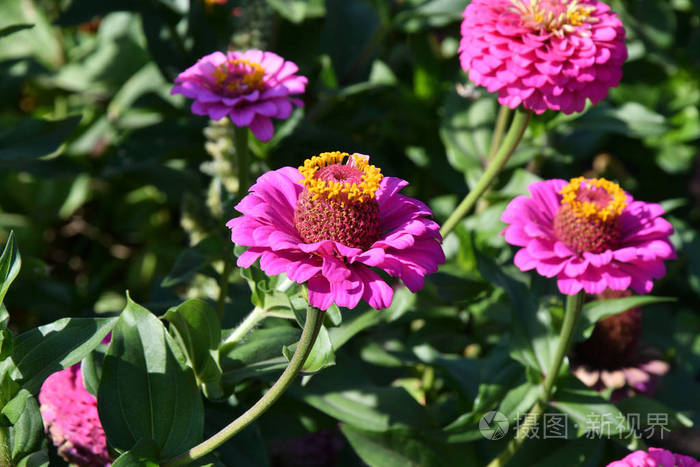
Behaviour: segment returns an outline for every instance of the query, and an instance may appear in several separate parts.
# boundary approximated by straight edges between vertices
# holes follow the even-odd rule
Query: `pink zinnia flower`
[[[583,111],[587,97],[595,104],[606,96],[610,87],[616,87],[622,78],[622,63],[626,60],[625,31],[621,22],[605,3],[594,0],[474,0],[465,8],[461,30],[460,57],[461,65],[475,84],[485,86],[489,92],[498,92],[499,102],[512,108],[521,105],[539,114],[547,109],[558,110],[568,114]]]
[[[425,276],[436,271],[438,265],[445,262],[438,225],[428,218],[432,213],[424,203],[398,193],[408,183],[395,177],[382,177],[379,170],[368,163],[369,156],[334,152],[323,153],[308,160],[298,169],[287,167],[263,174],[251,188],[251,192],[235,208],[244,215],[228,222],[234,243],[251,247],[238,258],[238,265],[246,269],[259,258],[261,269],[272,276],[285,272],[291,280],[307,284],[310,305],[324,310],[334,303],[341,307],[354,308],[362,298],[377,310],[391,305],[393,290],[372,268],[378,268],[392,276],[400,277],[413,293],[423,287]],[[348,164],[342,163],[348,156]]]
[[[271,52],[256,50],[249,50],[245,52],[230,51],[226,54],[218,51],[199,59],[197,63],[178,75],[171,93],[183,95],[194,100],[191,107],[193,113],[199,115],[207,115],[214,120],[218,120],[228,115],[237,127],[249,127],[255,136],[262,141],[268,141],[273,135],[274,130],[271,118],[285,119],[290,116],[293,108],[292,104],[303,107],[303,102],[289,95],[304,93],[307,82],[307,77],[294,74],[298,71],[297,65]]]
[[[500,220],[509,224],[504,231],[506,242],[521,247],[513,261],[522,271],[533,270],[546,277],[557,277],[559,291],[572,296],[583,289],[590,294],[602,293],[607,287],[613,290],[625,290],[631,287],[635,292],[643,294],[652,291],[653,280],[665,276],[664,260],[676,258],[675,249],[668,239],[673,231],[671,224],[661,217],[665,213],[661,205],[636,201],[616,184],[604,179],[586,179],[579,177],[567,182],[563,180],[551,180],[532,183],[528,188],[533,197],[519,196],[510,202]]]
[[[648,396],[653,396],[664,374],[669,371],[669,364],[662,360],[659,352],[652,348],[641,345],[642,325],[642,311],[638,308],[632,308],[624,312],[611,316],[597,322],[593,332],[587,340],[576,345],[573,350],[570,360],[572,372],[586,385],[600,391],[606,388],[614,388],[611,398],[612,402],[639,393]],[[613,291],[607,290],[597,298],[603,299],[618,298],[631,295],[629,291]]]
[[[54,373],[45,380],[41,388],[39,395],[40,408],[45,427],[54,444],[58,449],[58,453],[67,461],[83,467],[101,467],[111,465],[111,461],[107,448],[105,434],[99,419],[96,398],[89,393],[84,386],[81,370],[78,364],[68,368]]]
[[[650,447],[648,452],[638,450],[631,453],[622,459],[608,464],[607,467],[700,467],[700,462],[691,457],[673,453],[667,450],[658,448]]]

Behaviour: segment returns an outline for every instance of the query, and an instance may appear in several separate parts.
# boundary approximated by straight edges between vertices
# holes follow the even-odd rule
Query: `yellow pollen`
[[[322,197],[329,199],[339,199],[342,203],[346,199],[351,202],[356,201],[362,202],[370,199],[374,199],[381,180],[383,176],[378,168],[370,164],[366,158],[356,154],[351,155],[343,152],[333,151],[335,152],[325,152],[306,160],[303,165],[298,168],[304,178],[301,182],[313,196],[313,200]],[[322,167],[342,162],[347,157],[347,163],[352,165],[363,173],[360,184],[322,180],[315,177],[316,172]]]
[[[574,32],[576,28],[586,23],[594,23],[598,21],[598,18],[591,16],[595,10],[595,6],[587,5],[581,5],[579,0],[510,0],[514,6],[513,11],[521,16],[525,24],[535,29],[545,30],[561,36],[566,33]]]
[[[562,195],[561,206],[568,205],[577,217],[586,218],[594,218],[605,222],[609,219],[615,219],[620,215],[627,205],[627,196],[620,186],[603,178],[589,179],[583,177],[579,177],[570,180],[569,184],[562,188],[560,194]],[[599,189],[605,191],[610,198],[607,204],[604,206],[588,201],[579,201],[578,198],[582,187],[585,189]]]
[[[212,76],[215,78],[218,85],[223,86],[230,91],[249,91],[255,89],[260,90],[264,89],[264,79],[265,70],[260,64],[241,58],[239,59],[228,60],[220,65],[212,72]]]

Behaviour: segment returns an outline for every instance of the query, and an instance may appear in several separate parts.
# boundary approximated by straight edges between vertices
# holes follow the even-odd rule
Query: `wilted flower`
[[[326,310],[332,303],[353,309],[362,298],[377,310],[391,305],[393,290],[372,268],[378,268],[392,276],[400,277],[408,288],[415,292],[423,287],[425,276],[437,270],[437,265],[445,262],[438,225],[428,218],[432,213],[424,203],[398,193],[408,183],[398,178],[382,176],[377,168],[368,163],[369,157],[357,154],[330,152],[309,159],[298,169],[287,167],[263,174],[251,188],[251,192],[235,208],[244,215],[229,221],[233,243],[251,247],[238,258],[238,265],[246,269],[259,258],[262,270],[271,275],[283,273],[296,282],[307,284],[310,305]]]
[[[596,323],[593,333],[587,340],[575,346],[571,356],[571,365],[573,373],[587,386],[600,390],[607,388],[615,389],[611,396],[613,401],[639,393],[649,396],[653,395],[662,377],[669,369],[669,364],[660,359],[659,353],[652,348],[640,346],[642,330],[642,311],[638,308],[634,308],[606,318]],[[629,292],[608,291],[598,297],[604,299],[628,296]]]
[[[474,83],[484,86],[491,92],[498,92],[499,102],[512,108],[521,105],[539,114],[548,109],[569,113],[583,111],[587,97],[595,104],[607,95],[609,88],[619,85],[622,74],[622,65],[628,55],[624,42],[625,31],[621,22],[605,3],[594,0],[473,0],[465,9],[461,28],[460,59],[462,67]]]
[[[304,93],[308,78],[296,74],[298,66],[290,61],[286,61],[275,53],[258,50],[249,50],[245,52],[230,51],[226,54],[218,52],[202,57],[197,63],[178,75],[171,93],[183,95],[194,100],[191,107],[192,112],[198,115],[207,115],[215,121],[228,115],[237,127],[249,127],[255,136],[262,141],[267,141],[272,137],[274,130],[270,117],[285,119],[290,116],[293,108],[292,104],[303,107],[303,102],[289,95]]]
[[[58,453],[67,461],[83,467],[99,467],[111,465],[111,460],[107,450],[105,434],[99,419],[96,398],[86,390],[79,365],[75,365],[71,367],[52,374],[44,382],[39,393],[40,411],[47,431],[54,444],[58,449]]]
[[[665,276],[664,260],[676,258],[675,249],[668,239],[673,231],[671,224],[661,217],[665,213],[661,205],[636,201],[616,184],[602,178],[586,179],[579,177],[567,182],[563,180],[551,180],[532,183],[528,188],[533,197],[519,196],[510,202],[500,220],[508,224],[504,232],[507,243],[522,247],[515,256],[514,263],[523,271],[534,269],[545,277],[557,277],[559,291],[572,296],[583,289],[590,294],[602,293],[605,289],[620,290],[632,289],[641,294],[651,292],[653,280]]]
[[[700,467],[700,463],[691,457],[673,453],[665,449],[650,447],[648,452],[638,450],[631,453],[622,459],[608,464],[607,467]]]

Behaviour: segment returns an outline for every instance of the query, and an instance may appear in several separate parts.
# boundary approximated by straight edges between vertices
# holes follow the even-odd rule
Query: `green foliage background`
[[[188,325],[201,330],[181,304],[185,298],[216,302],[222,251],[234,262],[217,210],[231,217],[236,173],[211,159],[227,130],[189,112],[189,102],[170,94],[173,78],[203,55],[230,47],[270,49],[297,63],[309,80],[304,107],[285,122],[276,122],[276,136],[268,143],[253,141],[254,177],[269,169],[299,165],[309,156],[332,149],[369,154],[384,173],[410,181],[405,193],[428,202],[442,222],[481,175],[498,107],[494,97],[470,85],[457,58],[460,16],[467,2],[454,0],[230,0],[222,5],[196,0],[0,0],[0,245],[13,230],[22,255],[22,269],[4,300],[15,333],[63,318],[109,317],[143,308],[126,300],[124,292],[152,312],[166,317],[178,331],[157,344],[161,350],[182,344]],[[443,245],[449,260],[417,296],[398,290],[391,309],[379,312],[363,308],[331,314],[327,332],[332,366],[293,388],[270,412],[218,452],[225,465],[270,465],[273,439],[289,439],[322,429],[334,430],[344,444],[338,465],[482,465],[504,446],[501,442],[484,440],[477,429],[480,416],[496,408],[512,417],[536,397],[537,380],[528,361],[539,361],[543,347],[523,348],[518,345],[552,336],[561,319],[561,305],[552,281],[519,273],[511,265],[512,250],[503,240],[499,218],[507,203],[538,178],[570,178],[584,174],[614,179],[638,199],[663,203],[676,230],[672,239],[680,254],[653,292],[677,300],[644,306],[644,341],[662,351],[672,367],[655,401],[679,428],[700,422],[700,145],[700,3],[696,0],[615,0],[610,2],[627,27],[629,55],[622,82],[601,105],[571,117],[550,112],[534,118],[525,138],[496,185]],[[220,346],[203,335],[197,355],[176,356],[183,382],[194,375],[183,366],[186,359],[209,399],[198,410],[206,414],[204,432],[210,433],[259,397],[264,380],[271,380],[286,363],[280,349],[299,339],[289,319],[269,318],[243,342]],[[595,465],[621,456],[624,442],[574,435],[570,439],[530,442],[511,464]],[[288,295],[269,293],[280,284],[253,270],[235,275],[223,323],[224,335],[251,310],[253,305],[294,318]],[[571,379],[558,394],[560,409],[575,418],[578,409],[606,402]],[[514,283],[528,298],[514,301],[501,287]],[[608,410],[639,411],[652,402],[641,400]],[[688,451],[693,444],[672,439],[670,446]],[[216,399],[235,392],[228,404]]]

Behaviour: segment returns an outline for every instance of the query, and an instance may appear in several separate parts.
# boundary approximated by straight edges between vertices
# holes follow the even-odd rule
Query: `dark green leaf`
[[[359,429],[347,424],[342,424],[341,430],[362,460],[371,467],[393,467],[416,466],[424,467],[445,465],[443,453],[437,452],[420,440],[403,430],[393,430],[381,433],[373,432]]]
[[[556,346],[558,333],[552,329],[549,313],[543,309],[538,310],[533,298],[524,284],[509,275],[488,257],[477,252],[477,259],[478,269],[485,278],[505,290],[511,298],[511,327],[512,345],[511,355],[523,363],[543,374],[547,371]]]
[[[0,304],[1,304],[10,285],[19,273],[21,266],[21,257],[15,243],[14,233],[11,231],[7,242],[0,257]],[[6,323],[5,315],[2,320]]]
[[[596,322],[607,317],[623,312],[632,308],[654,303],[660,303],[674,301],[674,298],[643,295],[644,296],[637,296],[606,300],[597,300],[584,305],[575,336],[575,341],[581,341],[590,337]]]
[[[102,370],[101,365],[96,362],[96,353],[93,351],[88,354],[81,362],[81,370],[84,386],[89,393],[96,397],[101,377]]]
[[[206,303],[200,300],[188,300],[177,307],[171,308],[164,317],[171,323],[171,332],[183,350],[200,384],[204,385],[208,397],[217,398],[222,397],[220,382],[222,372],[219,363],[219,347],[221,340],[221,330],[219,320],[215,310]],[[215,391],[210,395],[208,391]]]
[[[42,383],[50,374],[69,367],[78,362],[96,347],[102,341],[115,325],[117,318],[64,318],[54,322],[26,332],[16,338],[13,359],[17,367],[15,376],[21,383],[23,387],[36,395]]]
[[[257,376],[286,368],[287,361],[281,354],[283,347],[299,340],[301,330],[288,326],[278,326],[267,329],[258,329],[251,332],[244,342],[222,345],[220,352],[220,360],[223,371],[223,381],[225,386],[229,387],[248,377]]]
[[[155,462],[158,460],[159,452],[158,446],[150,440],[144,440],[136,443],[136,445],[130,450],[125,452],[118,457],[112,465],[118,467],[158,467],[159,463]]]
[[[104,360],[103,371],[98,392],[98,408],[108,441],[114,448],[126,451],[132,449],[138,441],[145,440],[153,441],[158,447],[161,458],[168,458],[183,452],[196,444],[201,439],[203,423],[203,405],[192,370],[184,364],[184,358],[158,318],[129,298],[127,304],[114,328],[112,340]]]
[[[21,459],[17,465],[17,467],[49,467],[49,457],[45,448],[41,450],[33,453]]]
[[[15,421],[14,414],[6,413],[7,404],[2,412],[13,422],[14,426],[10,428],[12,440],[12,457],[16,461],[38,450],[44,437],[44,428],[38,404],[32,395],[27,390],[21,390],[13,401],[7,405],[13,404],[16,411],[21,405],[21,411]],[[17,404],[12,403],[21,398]]]
[[[161,285],[164,287],[170,287],[187,281],[192,278],[195,274],[208,265],[216,258],[220,257],[222,250],[222,245],[220,236],[216,235],[205,238],[196,245],[190,248],[183,250],[178,257],[172,269],[163,280]]]
[[[0,162],[33,159],[49,154],[54,153],[77,126],[81,120],[82,116],[74,116],[63,119],[53,121],[34,119],[24,119],[19,122],[11,129],[0,133]]]

